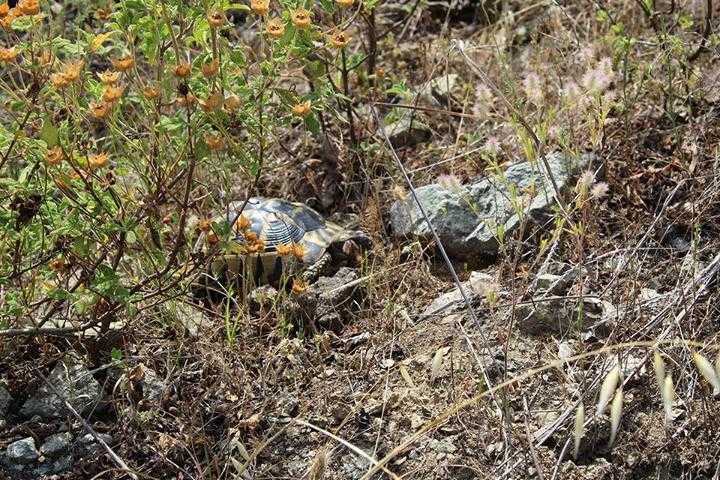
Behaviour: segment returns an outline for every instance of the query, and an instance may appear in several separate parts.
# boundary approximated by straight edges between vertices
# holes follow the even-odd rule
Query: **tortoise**
[[[277,287],[291,277],[307,282],[315,280],[332,265],[351,262],[356,255],[371,246],[370,236],[361,231],[348,229],[328,220],[307,205],[278,198],[252,197],[246,201],[231,202],[225,214],[215,219],[216,223],[230,225],[232,242],[230,248],[221,253],[211,262],[209,276],[221,284],[232,280],[241,282],[247,292],[251,287],[268,284]]]

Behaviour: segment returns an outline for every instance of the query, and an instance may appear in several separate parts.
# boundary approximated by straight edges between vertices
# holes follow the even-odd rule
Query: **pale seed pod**
[[[663,384],[665,380],[665,364],[663,359],[660,353],[656,350],[654,350],[653,355],[653,366],[658,386],[658,388],[662,390]]]
[[[602,384],[596,412],[597,415],[602,415],[616,389],[617,386],[620,379],[620,371],[619,366],[616,365],[608,374],[605,378]]]
[[[320,450],[317,454],[314,459],[313,463],[311,467],[308,475],[310,480],[321,480],[325,477],[325,473],[328,459],[327,454],[324,450]]]
[[[577,459],[578,458],[581,440],[584,435],[585,412],[583,403],[581,402],[578,407],[576,411],[574,429],[574,458]]]
[[[614,444],[619,427],[622,413],[623,402],[624,396],[621,388],[618,388],[613,399],[611,410],[611,433],[608,448],[611,448]]]
[[[665,378],[661,392],[662,392],[662,399],[664,408],[666,425],[671,424],[673,419],[672,406],[675,396],[673,383],[671,375],[669,375]]]
[[[693,354],[693,360],[701,375],[710,383],[713,388],[713,395],[718,395],[720,392],[720,380],[713,366],[705,357],[695,351]]]

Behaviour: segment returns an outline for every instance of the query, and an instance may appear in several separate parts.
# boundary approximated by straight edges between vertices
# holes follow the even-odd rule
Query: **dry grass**
[[[324,143],[291,129],[270,149],[256,193],[302,200],[322,206],[322,195],[332,196],[325,214],[353,214],[376,242],[363,268],[365,298],[341,332],[301,339],[285,335],[277,323],[285,322],[283,305],[260,313],[211,311],[194,336],[181,323],[184,310],[167,310],[164,304],[141,310],[115,338],[21,338],[4,340],[0,370],[18,399],[28,395],[34,384],[25,382],[35,367],[46,370],[70,347],[86,354],[112,401],[93,418],[95,429],[113,433],[115,453],[143,478],[354,479],[363,478],[718,478],[718,404],[709,385],[716,380],[718,296],[713,271],[702,273],[718,253],[718,124],[716,39],[692,59],[703,38],[704,2],[671,2],[656,2],[657,15],[647,18],[637,2],[612,1],[540,3],[509,2],[497,20],[487,26],[448,22],[421,5],[406,18],[407,4],[381,3],[377,11],[378,32],[393,32],[380,39],[378,64],[385,72],[383,88],[402,81],[417,91],[426,82],[447,72],[461,76],[459,91],[443,105],[424,105],[413,94],[404,99],[358,82],[354,87],[362,154],[351,154],[345,126],[336,121]],[[600,159],[593,185],[607,184],[607,193],[578,200],[578,192],[566,192],[564,225],[527,226],[523,234],[509,238],[499,256],[482,263],[498,284],[498,301],[480,303],[481,331],[462,313],[419,321],[417,313],[454,284],[441,258],[430,247],[407,259],[400,256],[403,243],[390,238],[387,213],[392,200],[408,188],[374,127],[366,106],[389,100],[428,108],[396,110],[421,117],[433,128],[432,141],[396,152],[417,186],[448,176],[462,182],[514,159],[554,150],[595,151]],[[595,295],[620,309],[604,336],[584,336],[582,328],[536,338],[518,331],[517,305],[537,296],[531,285],[538,273],[559,262],[585,269],[568,291],[567,296]],[[140,363],[164,379],[165,391],[157,403],[145,404],[115,385]],[[219,189],[243,195],[252,189],[249,177],[231,172],[215,186],[210,172],[201,172],[209,210]],[[663,378],[671,375],[676,399],[653,377],[653,346],[664,354]],[[90,458],[67,477],[96,474],[111,463]],[[575,414],[584,405],[582,436],[574,459]],[[712,363],[699,373],[692,360],[698,350]],[[464,280],[473,266],[456,263],[454,267]],[[691,244],[685,252],[672,244],[678,237]],[[682,14],[694,19],[694,26],[681,29]],[[612,418],[595,413],[598,400]],[[559,360],[559,345],[573,352]],[[113,348],[121,352],[120,361],[110,361]],[[660,296],[649,300],[646,289],[656,290]],[[2,441],[23,430],[17,425]],[[356,345],[350,340],[368,334]]]

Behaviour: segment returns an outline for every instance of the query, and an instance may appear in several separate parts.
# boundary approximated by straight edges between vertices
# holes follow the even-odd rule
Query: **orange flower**
[[[212,28],[219,28],[223,26],[226,22],[226,18],[224,12],[218,9],[214,9],[207,14],[207,18],[208,22]]]
[[[60,72],[59,73],[55,73],[50,76],[51,82],[55,88],[60,89],[65,87],[70,84],[70,82],[64,73]]]
[[[52,260],[49,264],[50,269],[56,272],[59,272],[65,269],[65,263],[63,259],[62,258],[59,258]]]
[[[2,3],[4,4],[0,4],[0,18],[5,18],[3,17],[7,16],[10,11],[10,7],[9,6],[7,3]]]
[[[9,63],[15,61],[18,53],[15,47],[11,47],[9,48],[0,48],[0,63]]]
[[[305,255],[305,249],[302,244],[293,243],[292,245],[293,253],[292,251],[293,254],[297,259],[302,261]]]
[[[254,13],[260,16],[265,16],[269,11],[269,0],[251,0],[250,6]]]
[[[302,102],[297,104],[292,107],[292,111],[295,116],[301,117],[305,117],[310,113],[311,109],[311,100],[306,100],[308,101]]]
[[[202,232],[209,232],[212,226],[212,220],[210,219],[203,219],[198,222],[197,228]]]
[[[207,133],[204,137],[206,143],[211,151],[216,151],[220,150],[224,148],[225,144],[224,138],[219,134],[213,134]]]
[[[184,78],[188,76],[191,72],[191,66],[189,63],[185,62],[181,62],[174,67],[174,75],[180,78]]]
[[[277,38],[282,37],[285,31],[285,26],[283,22],[280,18],[274,18],[267,22],[266,29],[266,33],[272,37]]]
[[[194,105],[197,99],[196,98],[193,94],[189,93],[188,95],[184,96],[178,96],[176,100],[176,102],[179,106],[184,107],[190,106]]]
[[[109,157],[107,153],[97,153],[99,154],[89,155],[88,160],[88,166],[93,170],[101,168],[107,165],[109,160]]]
[[[354,0],[335,0],[337,4],[341,7],[346,8],[352,6],[354,2]]]
[[[348,34],[343,31],[336,31],[329,35],[328,39],[331,45],[336,48],[344,48],[349,42],[351,38]]]
[[[40,8],[38,0],[20,0],[17,5],[17,7],[23,15],[35,15],[40,12]]]
[[[225,98],[224,104],[224,108],[228,111],[235,111],[239,108],[241,104],[241,99],[236,95],[232,94]]]
[[[98,73],[98,77],[103,84],[110,85],[115,84],[119,80],[120,76],[120,72],[116,71],[107,71],[102,73]]]
[[[258,239],[258,235],[253,231],[246,231],[242,233],[248,243],[253,243],[257,241]]]
[[[48,66],[53,62],[54,58],[53,53],[49,50],[42,50],[38,55],[37,59],[40,66]]]
[[[211,77],[217,74],[219,70],[219,64],[218,60],[214,59],[210,61],[203,64],[201,68],[203,75],[207,78]]]
[[[292,292],[293,293],[297,295],[298,295],[306,291],[308,287],[307,283],[301,279],[295,278],[293,279]]]
[[[286,256],[292,254],[293,248],[291,244],[280,244],[276,246],[277,255],[282,256]]]
[[[246,247],[249,253],[256,253],[261,252],[265,250],[265,241],[261,239],[257,239],[251,243]]]
[[[0,17],[0,24],[4,29],[9,30],[12,28],[12,24],[14,20],[18,17],[18,13],[16,9],[9,9],[6,15]]]
[[[291,13],[291,18],[292,22],[297,28],[302,29],[309,27],[311,24],[310,12],[304,8],[300,8],[295,10]]]
[[[64,156],[62,150],[59,146],[55,146],[47,151],[45,157],[45,161],[48,165],[55,166],[59,165],[62,161]]]
[[[91,102],[89,105],[91,115],[97,119],[102,119],[106,117],[110,110],[111,105],[105,102],[99,103],[95,102]]]
[[[160,91],[157,87],[153,86],[147,86],[142,89],[143,96],[147,99],[151,100],[156,98],[160,96]]]
[[[217,109],[221,106],[222,102],[222,97],[220,93],[216,92],[205,99],[199,102],[202,109],[207,113],[209,113]]]
[[[96,16],[99,20],[106,21],[109,19],[111,14],[112,14],[112,10],[109,8],[99,8],[96,12]]]
[[[134,56],[129,55],[116,59],[112,59],[111,62],[114,68],[119,71],[123,72],[131,69],[135,65],[135,61]]]
[[[62,72],[65,76],[68,82],[71,83],[77,81],[80,75],[81,71],[84,66],[84,60],[79,60],[68,64],[63,67]]]
[[[120,99],[124,91],[124,87],[120,86],[108,85],[105,89],[102,97],[105,102],[109,103],[113,103]]]
[[[218,243],[219,239],[217,235],[212,231],[209,231],[206,236],[206,240],[210,245],[214,245]]]
[[[248,229],[251,225],[251,223],[248,217],[242,214],[240,215],[239,215],[235,222],[235,227],[237,231],[243,231]]]

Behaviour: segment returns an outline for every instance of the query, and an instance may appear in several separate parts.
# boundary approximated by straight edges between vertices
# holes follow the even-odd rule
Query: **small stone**
[[[102,389],[91,373],[73,353],[65,357],[51,372],[48,379],[53,388],[49,385],[42,385],[34,395],[24,403],[21,409],[21,414],[28,418],[38,414],[42,419],[54,419],[66,415],[66,409],[63,399],[67,400],[70,405],[81,415],[90,411],[97,403],[101,399]],[[64,397],[62,398],[55,393],[56,389]]]
[[[32,437],[29,437],[12,443],[7,447],[6,454],[9,461],[13,463],[26,464],[34,461],[38,459],[39,455],[36,449],[35,442]]]
[[[562,359],[566,359],[574,355],[575,351],[574,347],[568,342],[561,342],[558,347],[558,358]]]
[[[262,285],[252,290],[247,297],[250,303],[251,310],[255,312],[260,311],[261,309],[270,307],[277,301],[278,295],[278,291],[270,285]]]
[[[68,432],[66,432],[53,434],[46,438],[40,449],[40,453],[47,456],[56,456],[69,450],[72,440],[72,435]]]
[[[403,112],[398,120],[385,126],[385,131],[393,147],[398,148],[412,146],[426,142],[431,138],[431,132],[429,127],[422,122],[419,115],[407,112]]]
[[[73,458],[71,455],[67,455],[60,458],[53,462],[47,462],[34,469],[34,475],[37,477],[48,475],[59,474],[69,471],[72,467],[73,463]]]
[[[0,418],[4,417],[7,413],[10,404],[12,400],[12,398],[10,394],[4,385],[0,383]]]
[[[437,298],[427,307],[421,315],[421,317],[426,317],[441,314],[447,315],[455,311],[464,306],[464,300],[460,290],[456,287]],[[463,289],[466,295],[471,302],[477,298],[485,294],[487,291],[496,289],[493,276],[479,271],[473,271],[467,281],[463,283]]]
[[[536,286],[538,290],[545,291],[550,290],[552,286],[562,280],[563,277],[561,275],[547,274],[540,274],[536,279]]]
[[[95,439],[92,434],[88,433],[79,439],[80,450],[83,455],[92,455],[103,452],[105,451],[103,446],[98,442]],[[110,446],[113,440],[112,436],[108,434],[99,433],[98,435],[104,442]]]

